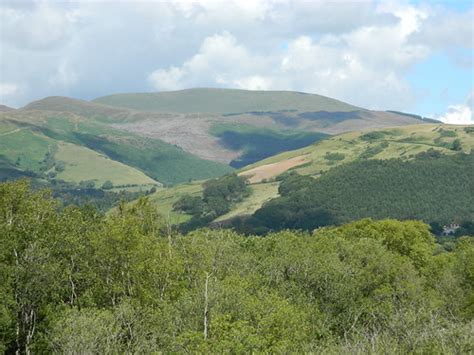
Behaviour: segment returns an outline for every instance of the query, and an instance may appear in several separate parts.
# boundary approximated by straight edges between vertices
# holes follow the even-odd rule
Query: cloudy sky
[[[474,12],[473,1],[310,1],[271,0],[131,1],[48,1],[0,0],[0,103],[19,107],[33,100],[52,95],[60,95],[89,99],[113,93],[175,90],[194,87],[224,87],[228,88],[293,90],[322,94],[370,109],[391,109],[417,113],[455,123],[473,123],[474,83]]]

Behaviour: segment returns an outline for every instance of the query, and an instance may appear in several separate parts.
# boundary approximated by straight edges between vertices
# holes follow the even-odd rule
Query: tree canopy
[[[106,216],[91,208],[61,207],[48,192],[31,190],[26,182],[0,184],[0,351],[11,353],[148,353],[297,352],[336,353],[372,352],[379,353],[468,353],[472,348],[474,244],[470,237],[457,238],[451,251],[439,252],[427,225],[419,221],[374,220],[366,219],[337,227],[324,227],[311,232],[282,231],[262,237],[241,235],[230,230],[203,229],[182,235],[170,229],[145,197],[131,205],[121,204],[117,210]]]

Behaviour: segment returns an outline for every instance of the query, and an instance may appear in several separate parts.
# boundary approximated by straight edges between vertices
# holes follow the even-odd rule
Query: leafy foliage
[[[313,233],[285,231],[264,237],[245,237],[228,230],[200,230],[183,236],[167,229],[164,222],[147,200],[143,198],[133,205],[122,205],[112,214],[103,216],[90,209],[72,207],[58,210],[58,203],[45,191],[32,191],[25,182],[0,184],[0,350],[7,353],[252,353],[256,352],[299,353],[468,353],[472,347],[472,308],[474,245],[472,237],[458,238],[452,251],[436,254],[434,240],[427,225],[417,221],[364,220],[338,227],[320,229]]]
[[[332,152],[334,153],[329,152],[328,151],[324,157],[326,160],[333,161],[338,161],[343,160],[345,159],[345,155],[342,153]]]
[[[229,174],[217,179],[206,181],[203,185],[203,190],[202,197],[196,196],[185,195],[178,200],[173,206],[173,210],[193,215],[192,220],[182,227],[186,230],[194,229],[198,227],[203,226],[217,217],[227,213],[230,209],[232,204],[240,201],[250,194],[250,190],[247,186],[245,178],[234,174]]]

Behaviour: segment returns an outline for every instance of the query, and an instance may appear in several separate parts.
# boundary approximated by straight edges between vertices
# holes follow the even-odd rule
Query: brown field
[[[269,179],[274,177],[292,168],[309,162],[307,155],[302,155],[278,162],[264,165],[248,170],[239,174],[241,176],[247,176],[250,183],[258,183],[265,179]]]

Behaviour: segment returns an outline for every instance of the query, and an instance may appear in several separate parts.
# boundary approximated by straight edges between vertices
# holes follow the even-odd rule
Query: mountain
[[[116,94],[98,98],[92,101],[112,106],[155,112],[168,112],[191,113],[196,112],[222,114],[231,114],[247,112],[286,111],[293,110],[302,111],[311,111],[346,112],[362,110],[357,107],[340,101],[319,95],[288,91],[258,91],[231,89],[202,88],[166,92],[150,93]]]
[[[282,91],[255,91],[220,89],[191,89],[173,92],[111,95],[90,101],[54,96],[35,101],[20,109],[0,111],[0,180],[21,176],[31,176],[46,182],[64,181],[73,184],[82,183],[99,188],[106,182],[119,189],[148,189],[152,186],[173,185],[194,180],[210,179],[249,165],[279,153],[305,147],[332,135],[349,131],[425,123],[419,116],[368,110],[319,95]]]
[[[92,102],[119,108],[135,110],[148,113],[143,115],[135,115],[130,119],[117,123],[117,128],[138,134],[153,137],[181,147],[185,150],[202,158],[222,162],[238,168],[284,151],[302,147],[321,138],[326,134],[332,135],[357,130],[424,123],[421,117],[390,112],[374,111],[361,108],[333,99],[319,95],[285,91],[258,91],[223,89],[190,89],[179,91],[156,93],[117,94],[96,99]]]
[[[238,171],[239,175],[247,177],[250,183],[251,194],[240,201],[233,204],[231,210],[215,219],[214,222],[223,222],[234,218],[238,216],[251,215],[265,203],[278,196],[279,181],[275,179],[285,172],[290,171],[317,179],[325,173],[337,167],[359,161],[399,159],[403,161],[412,161],[418,154],[426,152],[437,152],[442,155],[450,156],[461,152],[470,153],[474,148],[474,131],[472,126],[457,126],[434,124],[423,124],[377,130],[347,133],[331,137],[304,148],[280,154],[246,167]],[[170,217],[172,224],[187,220],[192,216],[181,213],[173,212],[172,207],[183,195],[200,196],[203,189],[201,182],[176,186],[171,190],[158,192],[150,197],[165,215]],[[474,169],[474,167],[466,166],[466,169]]]
[[[166,185],[187,181],[191,179],[203,179],[221,175],[233,169],[220,163],[202,159],[184,151],[180,148],[157,139],[142,136],[114,128],[112,123],[123,119],[133,117],[133,113],[84,101],[58,97],[53,97],[34,102],[21,109],[0,114],[0,158],[3,169],[0,178],[7,179],[9,174],[18,175],[22,173],[44,179],[57,179],[76,184],[86,180],[94,181],[94,187],[99,187],[108,180],[118,187]]]
[[[0,112],[6,112],[16,110],[13,108],[9,107],[5,105],[1,105],[0,103]]]

